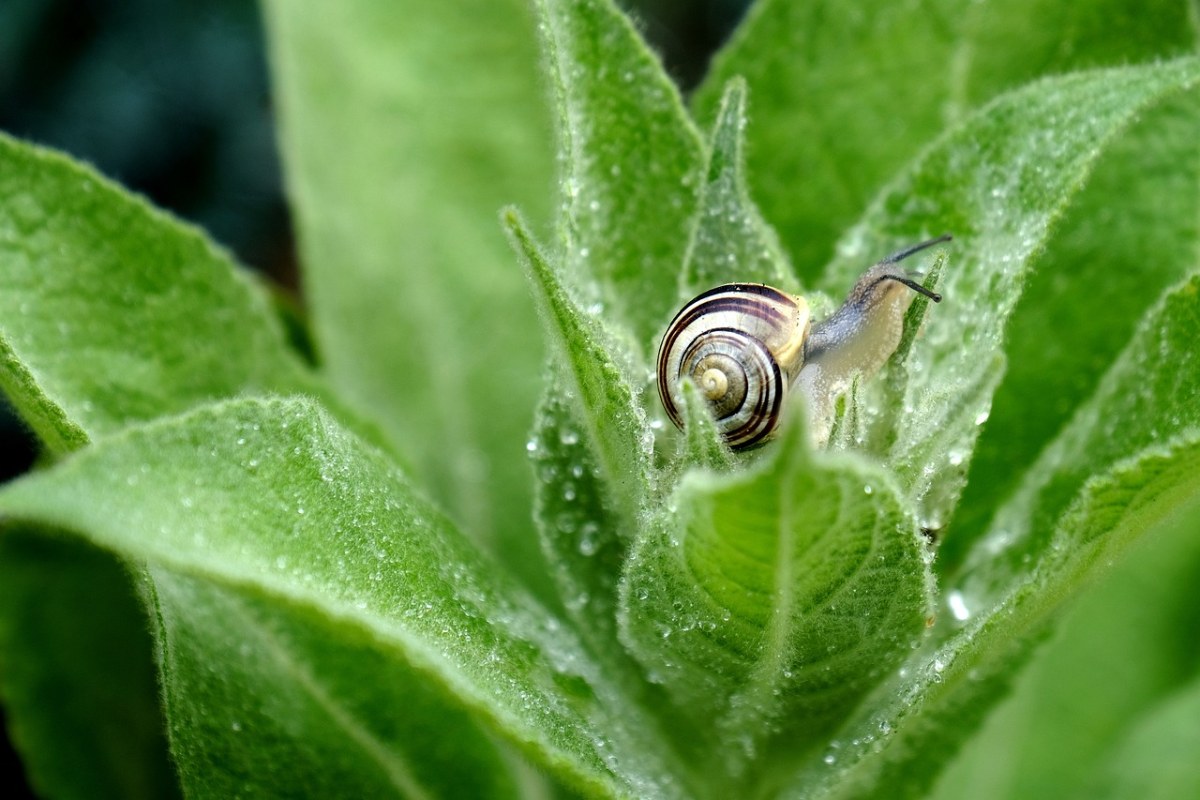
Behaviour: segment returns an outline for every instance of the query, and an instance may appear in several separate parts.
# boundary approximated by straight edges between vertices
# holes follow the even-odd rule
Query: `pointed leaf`
[[[566,260],[572,278],[601,280],[601,293],[588,301],[603,303],[611,317],[627,321],[640,342],[648,342],[667,320],[676,299],[676,278],[685,253],[702,161],[700,137],[680,99],[678,91],[626,17],[608,0],[538,0],[544,49],[557,102]]]
[[[297,652],[297,663],[252,645],[252,655],[271,665],[294,667],[284,683],[299,699],[288,708],[306,722],[334,712],[319,694],[333,698],[347,715],[371,715],[367,730],[378,731],[397,710],[374,705],[375,682],[333,664],[358,648],[373,647],[394,670],[378,680],[418,674],[556,774],[600,796],[672,797],[683,793],[655,746],[655,725],[611,683],[573,636],[465,541],[379,453],[359,442],[308,400],[247,400],[215,405],[186,416],[136,428],[82,451],[56,469],[28,477],[0,491],[0,513],[79,534],[122,555],[253,602],[254,607],[315,620],[332,640],[312,649],[305,626],[255,634]],[[191,626],[204,625],[214,637],[229,636],[228,628],[213,629],[204,621],[221,619],[220,606],[191,606],[185,593],[175,607]],[[414,745],[450,771],[463,759],[455,744],[435,738]],[[364,742],[351,736],[331,758],[362,760]],[[236,644],[187,640],[200,657],[211,649],[241,656]],[[270,700],[248,691],[241,704],[246,711]],[[204,737],[204,754],[228,745],[227,739]],[[271,686],[271,676],[245,675],[247,684]],[[319,693],[303,691],[310,675]],[[179,679],[167,666],[166,683]],[[229,663],[234,675],[247,668]]]
[[[568,613],[575,619],[580,633],[601,656],[617,649],[616,622],[617,585],[627,542],[633,537],[629,525],[612,506],[609,489],[577,420],[576,406],[562,388],[570,383],[553,368],[530,444],[535,476],[535,517],[544,554],[553,571],[559,595]]]
[[[722,283],[741,282],[761,282],[788,291],[797,289],[795,279],[782,252],[774,232],[762,218],[746,191],[743,140],[746,123],[746,89],[744,80],[734,79],[726,86],[712,134],[696,220],[685,262],[683,281],[683,300]]]
[[[541,220],[549,214],[552,163],[542,87],[537,77],[533,19],[523,0],[473,0],[451,3],[328,0],[316,3],[268,2],[264,5],[290,198],[297,221],[306,289],[319,356],[332,384],[383,428],[392,446],[421,468],[421,481],[473,536],[500,537],[495,548],[534,581],[538,556],[529,528],[529,487],[525,472],[507,467],[519,457],[536,401],[542,356],[527,294],[494,219],[505,203],[519,202]]]
[[[662,682],[683,709],[715,726],[725,743],[736,742],[745,752],[725,751],[724,758],[733,767],[760,748],[769,734],[776,735],[787,758],[805,751],[919,640],[929,613],[931,592],[924,545],[886,474],[855,459],[811,454],[805,430],[797,416],[774,458],[759,470],[726,478],[705,472],[690,472],[631,554],[622,588],[621,622],[624,639],[655,681]]]
[[[650,449],[653,444],[653,435],[641,405],[636,401],[637,391],[630,379],[632,356],[625,355],[624,363],[616,361],[623,345],[609,337],[603,324],[583,310],[564,285],[561,274],[539,250],[516,212],[506,211],[504,222],[514,247],[524,264],[554,357],[559,360],[565,384],[561,390],[574,399],[576,417],[584,429],[579,433],[593,453],[616,511],[627,525],[636,519],[650,484]]]
[[[895,173],[919,153],[935,135],[997,95],[1041,77],[1087,68],[1147,62],[1195,51],[1195,21],[1185,2],[1155,4],[1152,10],[1137,0],[1105,0],[1085,4],[1038,0],[965,4],[952,0],[931,0],[902,4],[880,0],[851,4],[830,1],[758,0],[731,41],[719,55],[694,101],[701,120],[714,118],[723,86],[732,75],[746,78],[757,110],[749,135],[751,192],[776,228],[802,279],[810,285],[832,253],[835,240]]]

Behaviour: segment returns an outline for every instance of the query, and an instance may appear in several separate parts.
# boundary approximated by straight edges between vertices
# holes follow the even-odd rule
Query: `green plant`
[[[0,139],[0,382],[45,449],[44,467],[0,490],[0,640],[6,708],[33,781],[47,796],[230,795],[380,796],[921,797],[973,736],[944,783],[1003,794],[1006,782],[972,783],[972,770],[991,769],[987,742],[1050,730],[1075,759],[1052,774],[1033,752],[1016,761],[1022,797],[1102,790],[1114,796],[1192,795],[1195,771],[1174,768],[1198,733],[1193,586],[1200,482],[1200,279],[1197,15],[1195,3],[990,4],[760,3],[716,61],[688,110],[632,25],[606,0],[535,2],[560,145],[558,234],[544,250],[516,210],[501,216],[533,293],[534,313],[494,215],[507,202],[542,220],[552,192],[531,39],[535,26],[521,2],[326,3],[314,8],[266,3],[283,138],[320,366],[293,351],[270,295],[201,235],[62,156]],[[904,355],[848,398],[839,447],[812,452],[798,410],[778,443],[736,459],[721,447],[700,404],[688,404],[686,436],[663,428],[648,366],[657,334],[686,294],[716,280],[767,280],[810,288],[819,309],[891,247],[945,231],[957,235],[941,271],[943,302]],[[1127,638],[1095,612],[1052,648],[1059,670],[1085,669],[1097,643],[1114,637],[1133,666],[1113,701],[1096,678],[1068,688],[1107,710],[1105,735],[1036,718],[1037,686],[1017,693],[1034,710],[977,733],[1070,597],[1150,533],[1159,546],[1129,563],[1168,578],[1147,589],[1124,571],[1097,596],[1165,612],[1155,638]]]

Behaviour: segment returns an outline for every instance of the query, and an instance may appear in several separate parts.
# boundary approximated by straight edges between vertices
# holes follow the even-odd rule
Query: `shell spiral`
[[[688,376],[710,403],[721,434],[733,449],[746,449],[766,441],[777,428],[785,396],[801,365],[811,319],[804,299],[760,284],[725,284],[700,295],[684,306],[668,327],[659,350],[657,367],[659,392],[667,415],[680,427],[680,381]]]

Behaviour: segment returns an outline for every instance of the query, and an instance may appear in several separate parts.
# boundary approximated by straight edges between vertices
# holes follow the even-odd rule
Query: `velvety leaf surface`
[[[181,411],[202,402],[243,393],[313,390],[315,386],[289,348],[265,294],[204,236],[64,156],[0,136],[0,388],[50,451],[58,454],[132,422]]]
[[[946,300],[933,311],[923,337],[917,341],[906,363],[909,374],[904,403],[876,412],[897,417],[895,443],[885,458],[921,505],[922,527],[940,529],[962,490],[974,442],[990,408],[991,394],[999,380],[1006,322],[1017,304],[1032,258],[1108,142],[1142,112],[1194,86],[1200,75],[1200,61],[1184,59],[1160,65],[1079,73],[1039,83],[1002,97],[942,139],[883,193],[848,241],[846,251],[833,265],[829,274],[848,287],[873,252],[886,253],[898,242],[913,241],[932,232],[951,231],[956,235],[941,286]],[[867,242],[889,242],[865,252]]]
[[[811,454],[806,431],[797,416],[774,458],[762,468],[730,479],[705,472],[689,473],[631,552],[622,586],[621,617],[623,640],[688,715],[716,730],[728,768],[753,758],[770,734],[777,735],[793,758],[803,752],[918,642],[930,609],[932,586],[926,575],[926,549],[887,474],[854,459]]]
[[[173,748],[187,795],[219,797],[249,796],[392,797],[517,797],[515,786],[494,745],[463,712],[450,708],[438,688],[363,631],[338,625],[312,610],[285,607],[257,592],[226,588],[170,569],[152,568],[163,652],[164,688]]]
[[[743,140],[746,124],[746,87],[744,81],[734,78],[727,86],[712,132],[696,220],[685,262],[681,302],[718,284],[736,282],[759,282],[794,292],[798,287],[774,233],[762,218],[746,191]]]
[[[535,517],[546,561],[552,564],[560,598],[584,638],[588,639],[599,654],[614,650],[616,643],[616,617],[617,583],[628,541],[632,539],[631,523],[614,510],[606,485],[577,420],[577,410],[563,387],[570,384],[558,370],[552,370],[547,390],[540,406],[534,433],[529,443],[535,478]]]
[[[1028,654],[1031,638],[1039,635],[1065,599],[1133,543],[1200,500],[1200,426],[1196,425],[1193,386],[1200,378],[1191,345],[1200,333],[1200,276],[1195,276],[1168,293],[1141,325],[1133,341],[1103,379],[1097,391],[1027,477],[1026,487],[1004,508],[989,537],[982,540],[970,561],[975,569],[947,593],[949,615],[942,618],[952,631],[935,650],[915,656],[878,695],[879,704],[867,703],[837,739],[836,770],[811,766],[796,779],[795,794],[830,796],[916,797],[922,794],[940,765],[932,753],[949,757],[978,722],[984,708],[996,700],[1015,669]],[[1079,476],[1076,464],[1090,464],[1090,477]],[[1117,419],[1126,430],[1116,434]]]
[[[183,410],[212,399],[268,391],[321,391],[288,345],[267,296],[203,235],[63,156],[0,136],[0,387],[52,456],[132,423]],[[13,677],[2,686],[9,717],[38,784],[60,796],[159,796],[176,790],[158,731],[161,720],[144,637],[145,615],[132,601],[119,566],[71,541],[62,541],[39,558],[20,548],[9,553],[3,569],[12,576],[7,601],[0,609],[7,630],[2,656]],[[93,750],[76,738],[80,731],[94,731]],[[111,635],[113,644],[100,645],[91,636]],[[130,647],[117,658],[112,649],[121,641]],[[42,676],[42,681],[20,681],[21,675]],[[38,609],[37,624],[32,624],[30,603]],[[71,702],[47,702],[46,693]],[[79,578],[83,585],[74,588],[67,576]]]
[[[1120,0],[1067,4],[1046,0],[964,4],[953,0],[922,0],[912,3],[759,0],[721,54],[693,100],[702,120],[714,118],[723,86],[732,75],[746,78],[756,112],[748,132],[749,183],[768,220],[774,223],[802,278],[811,283],[833,252],[833,243],[884,185],[942,130],[960,121],[983,102],[1034,79],[1080,69],[1145,62],[1194,51],[1198,18],[1187,2]]]
[[[540,220],[549,212],[552,160],[543,83],[537,76],[533,18],[523,0],[440,3],[330,0],[316,3],[267,2],[265,6],[283,154],[304,264],[304,282],[323,370],[348,399],[383,426],[392,445],[420,467],[419,480],[468,532],[488,541],[532,582],[542,573],[529,524],[529,485],[526,471],[509,467],[520,457],[537,396],[542,360],[532,306],[495,220],[500,206],[517,201]]]
[[[588,279],[582,285],[594,295],[581,299],[631,326],[639,351],[665,323],[675,300],[676,278],[684,257],[702,166],[701,139],[673,84],[627,18],[617,10],[612,0],[537,0],[543,44],[556,100],[561,168],[561,215],[567,272]]]
[[[1195,265],[1200,232],[1200,150],[1194,145],[1200,124],[1200,94],[1193,90],[1144,113],[1129,131],[1114,141],[1048,241],[1010,319],[1005,350],[1009,354],[1007,374],[996,395],[971,466],[971,479],[938,557],[943,571],[958,566],[969,545],[983,530],[1000,501],[1014,490],[1026,468],[1087,396],[1127,342],[1139,320],[1164,289],[1180,280]]]
[[[283,663],[277,650],[296,649],[290,681],[322,680],[318,694],[302,692],[309,702],[289,708],[307,722],[332,714],[374,713],[367,731],[386,730],[391,710],[357,694],[376,690],[355,671],[323,671],[369,641],[390,663],[416,670],[557,774],[599,795],[679,796],[682,790],[655,747],[655,725],[616,689],[564,627],[486,561],[376,452],[358,441],[307,400],[250,400],[227,403],[141,428],[89,448],[53,470],[11,484],[0,495],[0,512],[78,533],[116,552],[215,589],[266,604],[263,609],[290,610],[319,617],[335,640],[316,654],[302,630],[252,629],[253,641],[275,641],[268,649],[252,644],[253,655],[270,667]],[[471,742],[408,741],[425,758],[459,770],[487,755],[468,751]],[[199,648],[189,661],[217,652],[242,655],[223,626],[213,642],[181,641]],[[174,607],[194,626],[223,616],[211,607],[190,607],[185,592]],[[338,757],[362,764],[362,743],[350,737]],[[248,665],[220,664],[205,656],[201,669],[238,674]],[[223,744],[188,726],[207,748]],[[244,677],[268,685],[279,676],[255,674]],[[344,694],[343,710],[331,709],[322,693],[334,701]],[[258,694],[243,698],[247,705],[264,701]],[[413,755],[392,754],[402,764]],[[168,671],[166,683],[181,679]]]
[[[163,798],[179,796],[178,784],[169,757],[153,664],[153,646],[142,607],[131,587],[128,572],[110,555],[70,539],[50,537],[14,526],[0,535],[0,677],[11,736],[21,753],[30,784],[43,796],[58,798]]]
[[[638,387],[631,380],[637,369],[632,355],[625,352],[621,341],[613,338],[603,322],[583,309],[565,284],[561,273],[537,247],[519,216],[509,210],[504,221],[515,248],[525,267],[543,324],[560,369],[555,372],[563,379],[557,390],[573,403],[582,432],[559,431],[559,437],[582,438],[597,460],[609,494],[622,523],[630,524],[641,510],[651,484],[650,450],[653,444],[653,434],[637,396]]]

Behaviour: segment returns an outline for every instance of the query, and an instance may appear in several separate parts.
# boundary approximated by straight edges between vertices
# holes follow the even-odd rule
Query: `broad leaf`
[[[608,318],[627,322],[641,345],[665,324],[675,297],[675,276],[683,261],[702,162],[700,136],[683,106],[677,90],[626,17],[608,0],[537,0],[544,48],[556,100],[561,165],[562,219],[567,272],[593,294],[585,301],[604,309]]]
[[[209,400],[264,391],[321,391],[288,345],[267,296],[204,236],[63,156],[0,136],[0,387],[53,457],[135,422],[184,410]],[[113,746],[112,722],[128,727],[128,747],[159,747],[156,688],[148,670],[149,648],[129,649],[120,660],[109,655],[110,647],[82,647],[64,652],[67,643],[42,638],[71,631],[108,632],[114,642],[138,642],[146,621],[130,598],[118,565],[72,542],[61,542],[39,561],[18,548],[3,569],[15,573],[2,614],[6,630],[3,659],[13,670],[43,676],[45,683],[7,680],[3,688],[14,728],[30,732],[21,741],[38,782],[48,787],[84,786],[87,794],[156,795],[173,790],[164,755],[148,756],[141,772],[129,768],[138,760]],[[67,770],[53,765],[76,757],[76,747],[56,743],[92,730],[101,746]],[[64,589],[57,598],[40,598],[65,576],[90,571],[88,600]],[[49,685],[55,698],[70,698],[70,711],[44,699]],[[37,626],[27,618],[29,601],[40,609]],[[126,697],[124,710],[114,709],[114,697]]]
[[[1066,598],[1132,544],[1181,511],[1200,505],[1200,433],[1194,399],[1200,371],[1191,350],[1200,330],[1200,276],[1195,276],[1168,293],[1142,324],[1133,341],[1104,378],[1098,390],[1028,476],[1024,490],[1002,511],[990,536],[980,542],[971,561],[975,569],[949,591],[951,618],[962,626],[933,651],[916,655],[842,730],[835,742],[837,770],[813,764],[796,777],[796,793],[811,794],[816,785],[820,796],[919,797],[938,770],[1001,692]],[[1079,475],[1079,463],[1090,465],[1090,476]]]
[[[51,453],[60,453],[133,422],[181,411],[203,402],[243,393],[313,390],[315,386],[289,347],[264,293],[204,236],[63,156],[0,136],[0,366],[0,387]]]
[[[774,458],[762,468],[728,478],[705,472],[689,473],[632,551],[622,585],[621,618],[623,639],[647,669],[652,681],[661,682],[688,715],[713,726],[726,767],[736,772],[761,751],[770,736],[779,737],[775,757],[795,758],[815,743],[876,682],[916,646],[929,616],[932,590],[924,544],[887,474],[856,459],[811,454],[806,430],[797,416]]]
[[[142,607],[131,587],[128,573],[112,556],[73,540],[46,537],[43,532],[14,527],[0,534],[0,676],[11,735],[23,758],[29,782],[44,797],[106,798],[151,800],[179,795],[177,779],[170,760],[154,670],[153,648]]]
[[[886,459],[899,474],[907,489],[920,500],[924,527],[935,529],[945,523],[962,489],[979,425],[986,420],[992,392],[999,379],[1006,323],[1015,308],[1035,253],[1107,144],[1140,113],[1194,86],[1200,78],[1200,62],[1191,58],[1154,66],[1080,73],[1040,83],[1002,97],[940,141],[885,191],[852,234],[847,252],[833,264],[829,275],[848,287],[867,260],[865,242],[907,242],[933,231],[951,230],[957,237],[941,285],[946,300],[934,310],[924,336],[917,341],[907,361],[909,375],[904,402],[898,407],[879,408],[878,414],[896,417],[897,438]],[[871,247],[872,251],[887,252],[893,245]]]
[[[952,529],[938,555],[943,571],[958,566],[969,545],[982,531],[1000,501],[1014,490],[1026,468],[1086,397],[1129,339],[1140,318],[1165,288],[1181,280],[1195,263],[1196,243],[1200,238],[1200,150],[1194,145],[1200,124],[1200,92],[1189,92],[1143,114],[1132,128],[1113,143],[1047,243],[1011,317],[1005,350],[1009,354],[1007,374],[997,393],[971,466],[970,480]]]
[[[935,800],[954,800],[968,795],[976,800],[1051,800],[1055,798],[1095,796],[1114,781],[1110,771],[1114,751],[1133,728],[1196,678],[1195,581],[1200,571],[1200,507],[1196,512],[1185,514],[1130,552],[1095,589],[1087,590],[1015,683],[1014,692],[993,713],[938,782]]]
[[[381,746],[386,757],[405,764],[419,757],[454,771],[487,761],[468,739],[405,741],[419,756],[385,747],[393,708],[375,702],[377,688],[358,671],[329,667],[362,648],[390,671],[378,680],[420,675],[564,779],[598,794],[669,798],[683,792],[656,746],[655,725],[613,685],[565,628],[473,549],[379,453],[361,443],[307,400],[234,401],[147,426],[92,446],[51,471],[26,478],[0,491],[0,513],[69,531],[148,566],[153,576],[180,575],[189,583],[164,585],[164,638],[167,687],[182,681],[202,692],[216,674],[237,675],[247,691],[217,685],[230,706],[190,708],[200,697],[188,689],[175,698],[171,723],[181,775],[194,775],[239,732],[240,764],[269,757],[279,729],[251,712],[264,699],[253,687],[286,686],[287,730],[297,737],[283,748],[302,746],[315,725],[360,723],[359,734],[340,739],[337,759],[365,764]],[[233,639],[222,614],[231,602],[249,616]],[[439,726],[444,712],[438,705],[423,703],[428,719],[406,723]],[[314,647],[312,624],[294,621],[314,618],[328,640]],[[174,662],[171,647],[196,650]],[[233,723],[244,717],[257,723],[235,731]]]
[[[464,713],[449,706],[441,690],[366,632],[334,623],[320,613],[284,606],[254,590],[228,588],[166,567],[151,568],[163,653],[164,691],[174,755],[185,791],[189,796],[434,797],[517,797],[513,781],[495,746]]]
[[[509,465],[520,456],[536,400],[542,359],[532,307],[494,218],[502,204],[519,202],[540,220],[548,216],[553,163],[533,40],[533,20],[523,0],[441,3],[326,0],[318,3],[265,2],[283,150],[304,264],[304,279],[319,354],[326,374],[348,400],[382,425],[392,445],[420,468],[420,480],[453,517],[536,582],[542,572],[530,530],[528,473]]]
[[[1195,51],[1195,24],[1185,2],[1142,3],[1137,0],[1104,0],[1087,4],[1037,0],[965,4],[951,0],[931,0],[902,4],[881,0],[852,4],[830,1],[758,0],[731,41],[718,55],[694,102],[702,119],[714,118],[722,87],[731,76],[744,76],[757,110],[748,134],[750,185],[768,220],[774,223],[803,280],[810,284],[833,251],[833,242],[889,180],[937,135],[992,97],[1038,78],[1086,68],[1146,62]]]

